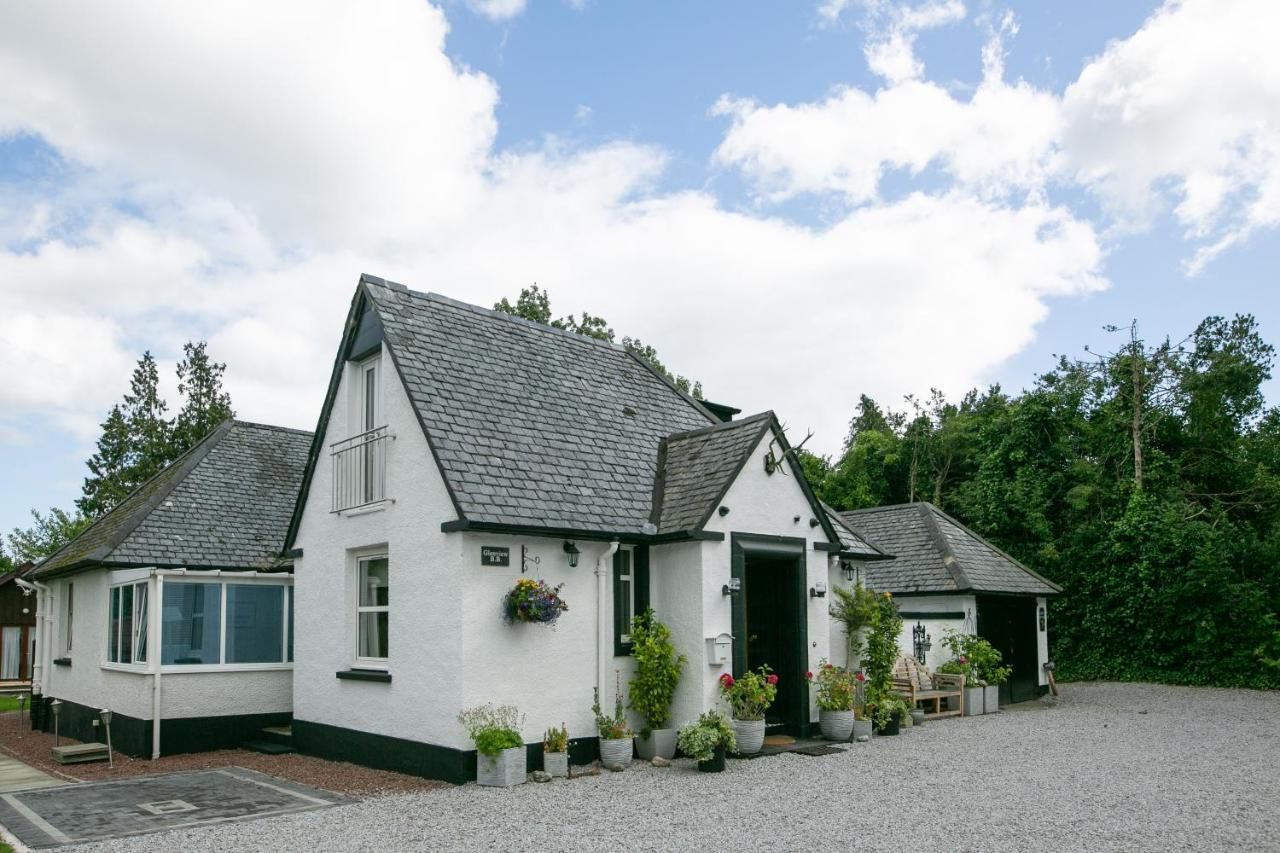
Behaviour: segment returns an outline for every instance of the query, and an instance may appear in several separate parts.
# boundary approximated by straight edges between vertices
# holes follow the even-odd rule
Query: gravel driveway
[[[940,721],[828,757],[784,756],[732,762],[724,775],[699,774],[687,760],[664,770],[637,763],[629,772],[504,790],[482,789],[474,785],[387,797],[344,807],[199,831],[183,831],[75,848],[79,850],[370,850],[472,849],[477,850],[823,850],[847,847],[859,850],[1280,850],[1280,694],[1103,683],[1065,685],[1057,707],[1029,702],[993,716]]]

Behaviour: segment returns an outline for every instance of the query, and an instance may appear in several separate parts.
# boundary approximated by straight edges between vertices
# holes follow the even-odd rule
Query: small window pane
[[[144,583],[134,584],[133,641],[134,652],[133,663],[145,663],[147,659],[147,648],[148,612],[147,607],[148,597],[148,585]]]
[[[120,645],[119,660],[123,663],[132,662],[133,618],[133,596],[134,588],[131,584],[119,588],[121,593],[120,606]]]
[[[113,587],[110,591],[109,620],[108,656],[109,662],[119,662],[119,632],[120,622],[119,617],[120,613],[119,608],[121,591],[121,587]]]
[[[221,600],[221,584],[210,584],[170,582],[164,585],[162,623],[162,664],[219,664],[219,643]]]
[[[280,663],[283,659],[283,587],[278,585],[244,584],[229,584],[227,591],[226,663]]]
[[[388,578],[388,559],[383,557],[360,561],[360,570],[359,574],[360,594],[359,603],[361,607],[380,606],[388,606],[389,601]]]
[[[359,645],[358,656],[364,658],[386,658],[388,654],[388,614],[385,610],[376,612],[364,612],[359,614]]]

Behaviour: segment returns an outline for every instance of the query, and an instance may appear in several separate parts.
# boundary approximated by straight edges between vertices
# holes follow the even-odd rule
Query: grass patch
[[[18,710],[18,701],[19,697],[16,695],[5,695],[0,697],[0,713],[14,711]],[[29,699],[23,703],[23,708],[29,708]],[[5,853],[3,847],[0,847],[0,853]]]

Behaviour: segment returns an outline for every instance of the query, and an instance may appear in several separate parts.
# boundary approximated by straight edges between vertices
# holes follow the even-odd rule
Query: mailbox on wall
[[[733,637],[725,632],[713,637],[706,638],[707,659],[710,666],[723,666],[731,661]]]

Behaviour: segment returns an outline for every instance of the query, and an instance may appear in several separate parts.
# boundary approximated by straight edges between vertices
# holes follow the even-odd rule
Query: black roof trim
[[[629,544],[657,544],[680,541],[723,541],[724,533],[700,530],[679,531],[653,535],[640,532],[610,531],[544,527],[533,525],[511,525],[498,522],[476,522],[463,519],[443,522],[440,526],[441,532],[491,532],[497,534],[604,541],[616,540]]]

